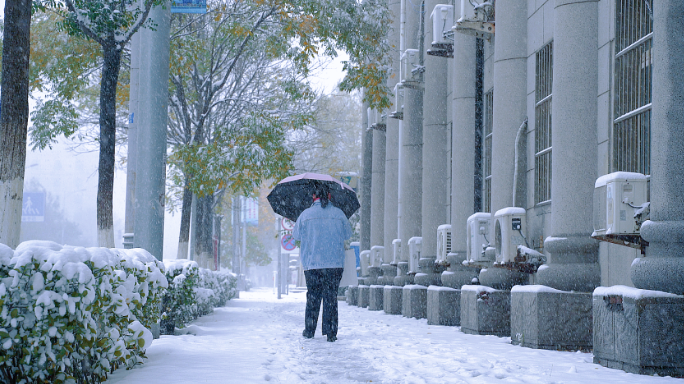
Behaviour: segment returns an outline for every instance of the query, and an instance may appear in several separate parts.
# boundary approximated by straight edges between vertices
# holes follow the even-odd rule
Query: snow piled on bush
[[[179,259],[175,260],[164,261],[168,286],[162,307],[162,315],[161,330],[163,334],[175,334],[175,327],[183,328],[192,320],[212,312],[213,308],[223,306],[229,300],[236,296],[237,291],[236,287],[237,279],[234,274],[200,269],[195,261]]]
[[[175,325],[182,326],[197,317],[210,312],[236,295],[236,280],[234,275],[200,269],[196,262],[184,260],[162,263],[144,249],[119,249],[74,247],[47,241],[28,241],[21,244],[14,250],[0,243],[0,382],[25,383],[43,382],[58,383],[92,383],[105,381],[108,374],[121,367],[130,368],[143,362],[145,351],[153,341],[152,326],[161,322],[173,330]]]
[[[15,251],[0,243],[0,344],[3,350],[0,356],[0,382],[30,383],[35,382],[100,382],[106,379],[107,374],[120,367],[131,367],[143,361],[145,349],[151,344],[152,336],[149,328],[159,320],[161,301],[168,284],[164,274],[164,265],[143,249],[130,250],[65,246],[46,241],[30,241],[20,244]]]

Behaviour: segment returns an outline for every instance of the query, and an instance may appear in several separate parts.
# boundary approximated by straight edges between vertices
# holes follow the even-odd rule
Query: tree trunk
[[[196,244],[195,249],[197,259],[202,267],[207,268],[213,268],[213,261],[210,263],[213,259],[212,254],[213,250],[212,237],[213,212],[212,208],[213,202],[213,195],[208,195],[197,199],[197,210],[195,218],[195,222],[196,228],[194,242]]]
[[[116,90],[120,67],[121,52],[114,44],[103,45],[103,54],[104,60],[102,74],[100,97],[100,142],[97,207],[98,245],[102,247],[114,248],[113,221],[113,191],[115,160],[116,114]]]
[[[202,231],[203,227],[201,224],[203,220],[204,212],[204,204],[202,204],[202,199],[196,196],[195,197],[196,201],[194,209],[195,210],[192,224],[194,228],[193,231],[193,240],[192,238],[193,245],[193,249],[194,253],[193,258],[203,268],[203,261],[201,257],[202,252],[202,248],[200,239],[202,238]]]
[[[15,0],[5,2],[4,17],[4,41],[2,63],[2,91],[0,97],[1,106],[0,115],[0,242],[14,248],[19,244],[20,236],[23,190],[26,154],[28,116],[29,112],[28,97],[31,10],[32,6],[31,0]]]
[[[190,234],[191,212],[192,198],[193,194],[190,188],[190,179],[186,174],[185,179],[182,201],[180,230],[177,259],[184,259],[188,258],[188,249]]]

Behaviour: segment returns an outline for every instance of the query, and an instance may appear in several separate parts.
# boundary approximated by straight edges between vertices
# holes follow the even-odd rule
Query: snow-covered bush
[[[163,302],[162,324],[161,328],[163,334],[174,334],[175,327],[181,328],[198,317],[212,312],[213,308],[225,305],[225,303],[236,295],[236,287],[237,279],[233,274],[211,271],[207,269],[200,269],[195,261],[187,260],[164,261],[168,286]]]
[[[152,335],[148,328],[159,319],[159,303],[168,284],[163,272],[163,265],[144,250],[117,250],[63,246],[51,242],[31,241],[20,244],[14,252],[4,245],[0,246],[0,382],[28,383],[41,382],[61,383],[66,382],[100,382],[106,379],[108,373],[119,367],[130,367],[141,362],[146,348],[152,343]]]

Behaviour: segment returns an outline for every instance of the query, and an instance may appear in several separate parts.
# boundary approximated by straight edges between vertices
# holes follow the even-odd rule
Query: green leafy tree
[[[130,0],[65,0],[61,2],[50,0],[40,5],[42,9],[56,12],[62,18],[58,25],[70,35],[88,38],[101,46],[102,64],[99,98],[100,102],[99,124],[100,128],[99,141],[100,146],[98,170],[97,218],[99,246],[114,247],[113,224],[113,190],[115,159],[116,125],[116,93],[121,64],[122,51],[133,35],[142,26],[152,26],[147,16],[155,0],[144,0],[141,7],[138,2]]]
[[[197,198],[195,218],[196,254],[210,254],[212,246],[211,241],[213,212],[225,190],[249,194],[265,179],[279,179],[287,175],[292,154],[284,145],[287,131],[302,127],[310,118],[310,106],[313,95],[287,59],[284,47],[278,47],[274,41],[282,27],[276,23],[278,7],[247,2],[219,2],[210,4],[210,12],[201,18],[176,14],[172,21],[172,29],[176,38],[172,39],[172,54],[176,57],[171,68],[170,106],[171,111],[168,136],[172,154],[169,159],[175,199],[181,200],[181,229],[179,237],[179,258],[187,254],[190,222],[190,206],[194,194]]]
[[[32,125],[28,128],[33,150],[41,150],[54,144],[59,136],[76,139],[69,144],[83,151],[93,151],[99,149],[99,113],[100,80],[102,76],[103,62],[100,44],[83,36],[71,36],[60,27],[63,17],[52,11],[34,13],[31,29],[31,56],[30,89],[35,103],[31,115]],[[122,156],[118,148],[126,141],[127,102],[129,95],[129,69],[130,57],[127,52],[123,50],[121,69],[117,85],[116,104],[117,115],[116,124],[117,154]]]

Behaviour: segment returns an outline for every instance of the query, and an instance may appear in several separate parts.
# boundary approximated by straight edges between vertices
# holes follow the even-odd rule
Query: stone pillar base
[[[417,273],[414,277],[414,284],[428,287],[432,285],[438,286],[442,285],[440,277],[440,274],[436,273]]]
[[[511,292],[511,332],[512,344],[539,349],[564,350],[589,350],[592,346],[592,298],[591,293],[564,292],[545,286],[535,285],[533,286],[514,286]]]
[[[430,286],[427,291],[427,323],[430,325],[435,325],[456,326],[460,325],[460,301],[461,291],[456,289],[445,287]]]
[[[506,336],[510,336],[510,315],[511,295],[510,291],[503,291],[484,286],[468,285],[464,285],[461,290],[461,331],[468,334]]]
[[[346,292],[346,301],[348,305],[355,305],[356,307],[358,300],[358,293],[359,291],[358,286],[349,286]]]
[[[364,308],[368,307],[369,303],[370,296],[369,291],[370,291],[370,287],[366,285],[359,285],[358,288],[358,295],[357,306],[363,308]]]
[[[652,291],[620,286],[613,287],[600,287],[593,291],[593,344],[594,362],[606,367],[620,369],[630,373],[684,376],[684,297],[659,291]]]
[[[448,271],[442,272],[441,277],[442,286],[456,289],[460,289],[464,285],[469,285],[473,283],[472,279],[477,278],[478,272],[475,270],[468,271]]]
[[[385,313],[388,314],[398,315],[402,314],[402,296],[403,288],[398,286],[385,286],[383,293],[384,294],[383,301],[383,308]]]
[[[402,298],[402,315],[405,317],[421,319],[427,317],[427,287],[419,285],[408,285],[403,287]]]
[[[411,275],[402,275],[394,277],[393,282],[395,287],[396,286],[402,287],[408,285],[413,284],[413,276]]]
[[[500,290],[510,290],[515,285],[523,285],[529,280],[529,275],[521,272],[513,271],[502,268],[491,267],[486,269],[482,269],[479,274],[479,283],[485,286],[494,288]]]
[[[369,291],[369,302],[368,309],[372,311],[378,311],[383,310],[383,306],[384,286],[382,285],[371,285]]]

